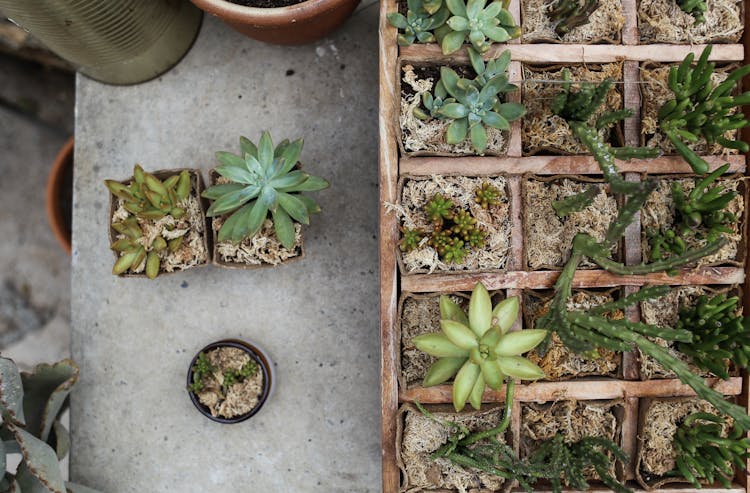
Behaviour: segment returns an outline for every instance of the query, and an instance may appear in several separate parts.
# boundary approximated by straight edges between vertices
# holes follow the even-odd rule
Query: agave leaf
[[[429,387],[441,384],[447,381],[455,375],[467,360],[466,357],[446,358],[441,358],[431,365],[427,372],[423,381],[423,387]]]
[[[242,156],[249,154],[257,159],[258,150],[255,144],[251,141],[245,137],[241,136],[239,139]]]
[[[466,359],[468,356],[468,351],[457,346],[443,333],[429,333],[412,338],[412,344],[421,351],[438,358],[459,358]]]
[[[464,325],[469,326],[469,322],[468,318],[461,307],[456,303],[451,300],[449,296],[441,295],[439,301],[441,319],[448,320],[453,320],[463,324]]]
[[[223,195],[214,201],[205,214],[209,217],[218,216],[234,210],[241,206],[250,200],[254,199],[260,194],[260,188],[254,184]]]
[[[473,387],[469,397],[469,401],[472,406],[475,410],[479,410],[481,407],[482,399],[485,387],[485,381],[481,372],[480,372]]]
[[[266,185],[262,188],[257,200],[265,207],[270,210],[273,210],[277,208],[278,200],[277,195],[278,195],[275,189],[269,185]]]
[[[481,361],[481,369],[483,378],[487,385],[494,390],[499,390],[502,386],[504,382],[504,375],[499,366],[497,360],[490,359],[486,359]]]
[[[217,238],[219,242],[230,240],[234,241],[232,232],[237,225],[250,211],[256,202],[252,201],[244,206],[240,209],[232,214],[225,220],[220,229]]]
[[[223,151],[219,151],[215,153],[216,160],[223,166],[230,168],[234,167],[236,168],[245,169],[246,165],[245,160],[241,157],[229,152]]]
[[[548,331],[539,329],[526,329],[519,331],[511,332],[504,335],[493,349],[496,355],[500,357],[521,355],[533,349],[545,339]]]
[[[77,382],[79,374],[79,369],[76,363],[68,358],[52,365],[44,364],[37,365],[31,373],[22,373],[21,377],[24,390],[23,405],[26,418],[26,430],[46,442],[51,429],[64,407],[66,399]]]
[[[288,192],[295,191],[306,192],[310,192],[322,190],[328,188],[331,184],[326,180],[317,176],[309,176],[308,179],[301,184],[297,186],[293,187],[293,190],[279,190],[282,191]]]
[[[277,176],[281,176],[287,173],[294,168],[295,165],[299,162],[299,158],[303,147],[304,142],[302,139],[298,139],[287,146],[282,155],[283,167],[277,172]]]
[[[252,185],[256,183],[256,179],[246,167],[241,168],[223,165],[215,168],[216,172],[233,182],[240,183],[248,185]]]
[[[26,431],[14,425],[10,424],[9,426],[21,448],[23,459],[23,463],[19,466],[17,478],[23,492],[27,492],[66,493],[65,486],[63,481],[57,456],[54,450],[43,441],[35,437]]]
[[[519,296],[514,296],[504,300],[497,304],[493,310],[492,315],[493,319],[492,324],[497,325],[503,335],[513,326],[518,316],[519,306]]]
[[[285,248],[290,249],[294,246],[295,238],[295,227],[290,217],[281,206],[272,210],[272,215],[275,231],[278,238],[281,243]]]
[[[304,183],[310,176],[310,175],[300,170],[294,170],[287,174],[279,176],[271,180],[269,184],[275,189],[285,191],[290,191],[284,189],[292,189]]]
[[[471,295],[468,314],[469,322],[469,326],[477,337],[482,337],[491,326],[492,318],[492,303],[488,291],[482,283],[477,283]]]
[[[478,345],[477,337],[471,329],[460,323],[452,320],[441,320],[440,324],[443,331],[449,340],[458,347],[465,350],[469,350],[477,347]]]
[[[502,357],[497,359],[498,365],[503,373],[511,377],[523,380],[536,380],[544,377],[545,375],[544,371],[535,364],[525,358],[518,356],[511,356],[507,357]]]
[[[222,196],[232,192],[236,192],[246,187],[246,185],[238,183],[229,183],[225,184],[221,184],[212,186],[207,189],[202,193],[202,197],[213,200],[216,200]]]
[[[264,131],[258,145],[258,160],[263,170],[268,171],[273,161],[274,153],[274,148],[272,140],[268,131]]]
[[[297,194],[296,197],[302,202],[303,202],[306,207],[309,214],[318,213],[321,211],[320,206],[312,199],[302,194]]]
[[[278,192],[278,204],[296,221],[305,225],[309,224],[309,215],[307,211],[307,208],[304,203],[295,196],[284,192]]]
[[[458,372],[454,381],[452,392],[454,408],[458,412],[462,410],[481,372],[480,367],[469,360],[466,361],[466,362]]]
[[[237,212],[241,215],[232,231],[232,240],[238,242],[245,238],[255,236],[258,232],[267,216],[268,212],[268,208],[259,199],[253,203],[253,207],[246,210],[244,208]]]
[[[280,143],[275,146],[274,153],[274,161],[276,161],[276,159],[281,157],[286,149],[289,145],[290,143],[288,139],[283,139]]]

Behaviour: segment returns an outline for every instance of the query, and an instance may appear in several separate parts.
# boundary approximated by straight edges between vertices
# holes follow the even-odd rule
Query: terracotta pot
[[[71,254],[72,212],[72,202],[74,138],[70,137],[57,154],[49,174],[46,189],[46,210],[49,222],[54,235],[67,254]]]
[[[206,417],[218,423],[227,424],[238,423],[246,420],[258,413],[270,396],[273,390],[275,382],[275,373],[273,365],[268,355],[260,348],[249,342],[236,339],[225,339],[209,344],[203,348],[193,357],[188,368],[187,379],[187,388],[193,383],[193,367],[198,358],[198,355],[221,347],[233,347],[246,352],[258,365],[259,370],[263,373],[263,387],[258,402],[252,410],[245,414],[231,418],[224,418],[212,415],[208,408],[200,402],[198,398],[192,391],[187,390],[191,400],[200,413]]]
[[[190,0],[196,5],[208,13],[217,16],[234,29],[251,38],[274,44],[297,45],[309,43],[324,37],[342,24],[353,12],[360,0],[307,0],[293,6],[277,8],[257,8],[238,5],[225,0]]]

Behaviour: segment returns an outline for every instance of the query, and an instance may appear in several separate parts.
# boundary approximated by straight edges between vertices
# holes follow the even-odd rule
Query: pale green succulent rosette
[[[521,356],[535,347],[545,339],[548,331],[535,329],[509,332],[517,318],[519,307],[519,297],[513,297],[502,301],[493,308],[489,293],[482,283],[478,283],[472,293],[467,316],[460,307],[447,296],[440,296],[441,326],[442,332],[422,335],[414,338],[413,343],[418,349],[439,359],[430,367],[422,384],[427,387],[441,384],[455,376],[453,387],[453,403],[456,411],[461,411],[468,400],[474,409],[480,409],[485,385],[498,391],[507,379],[534,380],[544,377],[544,372],[535,364]]]

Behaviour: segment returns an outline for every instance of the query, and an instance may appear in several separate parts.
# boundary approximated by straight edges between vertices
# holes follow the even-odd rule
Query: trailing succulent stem
[[[581,211],[593,203],[594,200],[599,191],[596,186],[589,186],[582,192],[552,203],[552,206],[559,218],[565,217],[573,213]]]
[[[680,352],[690,357],[693,363],[700,368],[708,371],[725,380],[729,378],[728,362],[732,362],[739,369],[746,369],[750,361],[750,319],[739,314],[738,297],[729,297],[725,294],[720,294],[713,297],[701,296],[693,307],[681,308],[676,328],[692,331],[692,341],[680,343],[678,347]]]
[[[583,0],[583,4],[578,0],[557,0],[551,7],[547,14],[550,20],[555,26],[555,31],[558,36],[562,37],[573,29],[586,24],[590,22],[589,17],[599,6],[599,0]]]
[[[676,455],[675,459],[677,468],[669,474],[683,477],[692,483],[695,488],[701,488],[700,480],[706,480],[710,485],[717,479],[724,488],[730,488],[734,476],[733,465],[742,470],[747,470],[747,462],[750,457],[748,450],[750,443],[745,430],[734,427],[725,436],[724,431],[725,418],[713,414],[700,412],[689,415],[678,428],[674,436],[673,443]]]
[[[681,10],[693,16],[695,20],[695,25],[697,25],[705,22],[705,14],[708,9],[707,0],[677,0],[677,3]]]
[[[503,418],[498,425],[490,429],[472,433],[466,426],[445,420],[440,420],[417,402],[416,406],[425,415],[451,430],[447,442],[432,454],[432,458],[443,458],[463,467],[469,467],[510,480],[518,480],[520,486],[527,492],[532,492],[537,481],[548,481],[555,493],[563,492],[563,486],[583,491],[588,489],[589,485],[585,478],[585,471],[593,467],[603,483],[618,493],[626,493],[631,491],[618,482],[610,473],[611,458],[608,452],[617,460],[627,462],[628,456],[612,441],[602,437],[585,437],[574,443],[568,444],[560,434],[545,442],[526,459],[518,459],[512,448],[498,439],[509,427],[514,391],[514,383],[511,379],[506,387]]]
[[[425,387],[441,384],[454,377],[453,390],[453,403],[456,411],[462,410],[468,400],[474,409],[480,409],[485,385],[498,391],[507,379],[535,380],[543,377],[544,373],[538,366],[521,356],[538,345],[548,334],[543,330],[508,331],[516,321],[519,308],[519,297],[507,298],[493,308],[489,294],[482,283],[478,283],[473,290],[467,314],[447,296],[440,296],[441,332],[419,335],[412,340],[416,348],[432,356],[439,358],[429,369],[423,382]]]
[[[711,79],[716,64],[708,61],[712,48],[709,44],[702,53],[698,61],[693,66],[694,54],[690,52],[678,67],[671,66],[667,84],[675,97],[662,105],[658,115],[660,127],[677,151],[691,166],[695,173],[703,174],[708,172],[708,163],[688,147],[688,143],[698,143],[702,139],[708,144],[717,143],[724,147],[747,153],[750,149],[750,145],[740,140],[733,140],[724,135],[728,132],[744,128],[750,123],[741,111],[741,106],[750,103],[750,91],[734,97],[732,93],[743,78],[750,73],[750,65],[737,69],[730,74],[725,81],[717,85]]]
[[[203,196],[213,201],[207,212],[209,218],[229,214],[218,233],[218,240],[236,243],[256,235],[270,214],[276,235],[285,248],[293,248],[295,240],[295,222],[308,225],[310,214],[320,212],[318,204],[302,193],[322,190],[329,187],[329,183],[324,179],[296,169],[303,145],[302,139],[291,142],[285,140],[275,147],[268,132],[264,132],[257,146],[245,137],[240,137],[241,156],[226,152],[216,152],[216,158],[222,164],[215,169],[218,174],[227,179],[229,183],[215,185],[204,191]]]

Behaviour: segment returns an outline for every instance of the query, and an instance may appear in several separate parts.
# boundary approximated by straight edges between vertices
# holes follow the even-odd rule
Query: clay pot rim
[[[296,22],[298,17],[309,17],[316,14],[332,10],[338,6],[352,0],[305,0],[297,4],[285,7],[271,7],[267,8],[251,7],[235,4],[226,0],[192,0],[198,7],[213,15],[217,15],[231,22],[248,23],[258,26],[263,26],[283,24],[292,24]]]
[[[45,192],[45,202],[47,217],[53,233],[56,238],[69,256],[72,250],[71,245],[71,237],[72,231],[66,231],[64,225],[65,221],[60,210],[57,206],[60,194],[60,183],[65,169],[68,164],[73,165],[74,154],[74,137],[71,136],[61,148],[55,158],[49,174]]]
[[[272,363],[266,352],[254,344],[243,340],[235,339],[224,339],[213,342],[205,346],[196,353],[189,365],[187,375],[187,384],[186,388],[191,401],[201,414],[213,421],[223,424],[232,424],[241,422],[250,418],[259,412],[270,396],[273,389],[275,377]],[[240,349],[246,352],[256,362],[263,373],[263,387],[258,402],[255,407],[245,414],[231,418],[225,418],[217,416],[213,416],[206,406],[201,404],[195,393],[189,390],[189,386],[193,381],[193,367],[200,353],[203,353],[221,347],[232,347]]]

